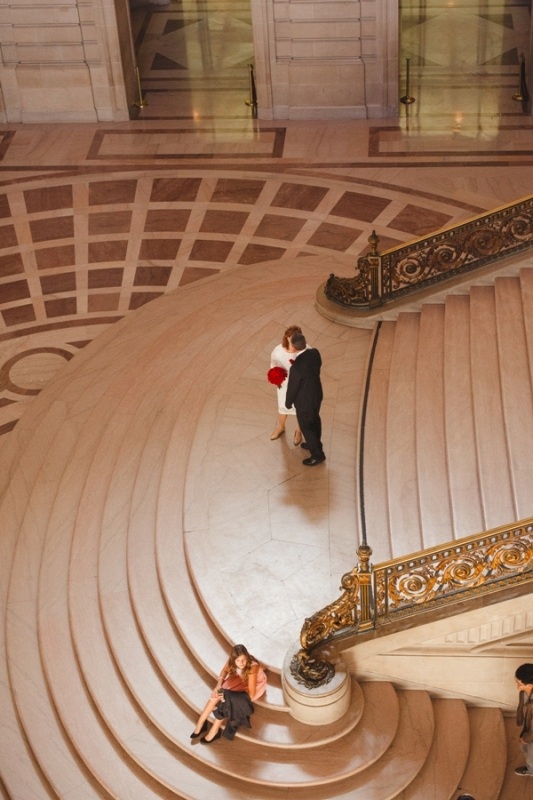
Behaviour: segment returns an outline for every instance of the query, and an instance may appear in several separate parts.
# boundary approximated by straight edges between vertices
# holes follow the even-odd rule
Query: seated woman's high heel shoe
[[[220,738],[222,734],[222,728],[220,728],[217,732],[213,737],[213,738],[209,740],[205,737],[201,738],[200,741],[203,744],[210,744]]]
[[[198,733],[194,732],[190,735],[190,739],[195,739],[199,737],[203,734],[207,732],[208,728],[208,723],[206,719],[201,729]]]

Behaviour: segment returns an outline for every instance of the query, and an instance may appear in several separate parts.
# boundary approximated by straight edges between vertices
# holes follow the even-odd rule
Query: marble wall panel
[[[56,122],[60,114],[62,121],[95,121],[94,102],[89,71],[85,65],[60,64],[39,65],[18,64],[15,71],[20,108],[20,122]],[[94,106],[89,110],[91,102]]]
[[[0,33],[0,96],[5,97],[5,112],[0,115],[0,120],[22,122],[124,120],[130,116],[125,101],[126,91],[122,63],[127,60],[120,50],[119,24],[114,5],[103,0],[89,0],[80,4],[73,0],[58,2],[30,0],[28,3],[3,3]],[[121,30],[126,30],[129,36],[127,17],[120,17]]]
[[[62,44],[79,44],[81,41],[81,33],[79,25],[75,24],[71,25],[52,25],[44,23],[21,26],[20,27],[14,26],[13,30],[17,38],[16,44],[22,47],[27,47],[31,44],[38,48],[42,48],[43,55],[46,53],[46,49],[55,46],[57,49]],[[25,54],[28,55],[30,51],[24,50],[20,50],[19,55]]]

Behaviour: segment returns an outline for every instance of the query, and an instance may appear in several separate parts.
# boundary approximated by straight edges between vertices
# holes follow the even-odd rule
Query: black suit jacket
[[[322,387],[320,378],[321,358],[319,351],[315,348],[308,348],[295,358],[290,370],[286,398],[286,407],[290,408],[294,405],[297,411],[301,413],[318,413],[323,397]]]

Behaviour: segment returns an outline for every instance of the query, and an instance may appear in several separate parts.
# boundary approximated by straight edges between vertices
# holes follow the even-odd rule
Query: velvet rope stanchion
[[[139,100],[133,104],[138,108],[143,108],[149,104],[143,97],[141,85],[140,74],[138,66],[136,66],[135,69],[138,92]]]
[[[249,64],[249,100],[245,101],[246,105],[251,107],[254,113],[257,109],[257,96],[255,82],[254,73],[254,69],[253,64]]]
[[[410,58],[406,58],[406,94],[402,97],[400,99],[401,102],[407,105],[411,104],[415,102],[415,98],[410,94]]]
[[[518,91],[513,94],[513,99],[520,102],[526,102],[529,100],[529,96],[526,81],[526,77],[525,58],[523,53],[520,53],[520,60],[519,83]]]

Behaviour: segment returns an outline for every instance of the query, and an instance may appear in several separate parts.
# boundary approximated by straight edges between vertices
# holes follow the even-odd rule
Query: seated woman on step
[[[267,681],[265,672],[257,660],[249,653],[244,645],[238,644],[233,647],[226,663],[219,674],[216,686],[201,714],[194,730],[190,737],[193,740],[205,734],[200,740],[202,744],[208,744],[219,738],[223,734],[222,726],[225,720],[228,720],[224,730],[224,737],[233,740],[237,729],[241,724],[251,728],[250,717],[254,710],[253,702],[261,697],[265,692]],[[216,717],[208,733],[208,718],[212,714]]]

